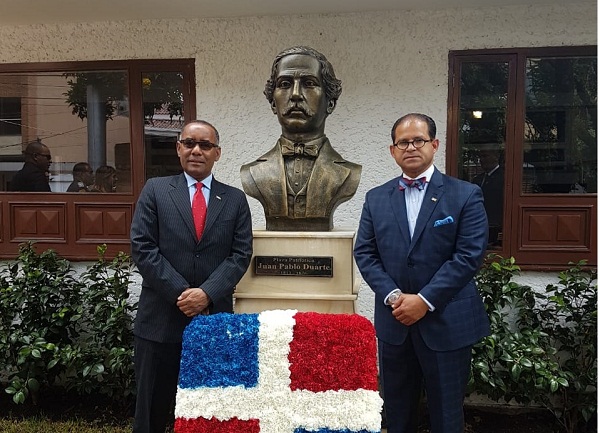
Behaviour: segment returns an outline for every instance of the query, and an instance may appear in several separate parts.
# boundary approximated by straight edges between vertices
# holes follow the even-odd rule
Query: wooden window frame
[[[66,72],[116,70],[126,71],[128,75],[131,174],[132,190],[128,193],[97,194],[0,192],[0,259],[12,259],[16,257],[20,243],[34,241],[39,252],[49,249],[70,260],[94,260],[98,258],[97,245],[107,244],[107,257],[113,257],[120,251],[130,253],[129,231],[136,201],[145,183],[144,126],[142,103],[142,72],[182,72],[184,81],[184,122],[196,118],[195,70],[194,59],[149,59],[145,60],[130,60],[4,64],[0,65],[0,73]]]
[[[490,251],[505,257],[514,257],[517,263],[524,269],[547,270],[564,269],[569,263],[585,259],[590,266],[597,266],[597,194],[537,194],[521,192],[522,170],[516,168],[523,167],[523,135],[524,127],[526,58],[531,57],[550,57],[597,56],[597,46],[579,46],[575,47],[551,47],[450,51],[449,64],[446,171],[449,175],[458,176],[460,90],[460,66],[463,61],[506,61],[509,65],[508,101],[507,110],[505,194],[504,201],[504,238],[501,250]],[[531,242],[531,227],[536,224],[547,223],[557,226],[566,222],[578,231],[579,242],[562,244],[558,241],[542,242]]]

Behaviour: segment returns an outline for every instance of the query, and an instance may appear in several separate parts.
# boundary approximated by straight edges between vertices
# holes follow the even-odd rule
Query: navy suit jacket
[[[384,305],[384,299],[395,287],[409,294],[422,294],[435,308],[415,324],[428,348],[438,351],[450,351],[473,344],[490,332],[488,318],[473,278],[482,263],[486,250],[488,230],[481,189],[476,185],[447,176],[435,169],[425,195],[411,240],[409,232],[404,192],[399,190],[397,178],[367,192],[355,245],[354,254],[359,269],[365,281],[375,293],[375,328],[379,339],[390,344],[403,344],[409,329],[393,317],[391,307]]]
[[[188,287],[201,287],[211,299],[210,313],[233,312],[232,295],[236,285],[248,268],[252,253],[252,224],[250,211],[245,194],[241,190],[221,183],[213,178],[204,232],[200,241],[196,240],[188,188],[186,178],[183,174],[149,179],[144,187],[138,200],[131,228],[132,256],[143,279],[142,288],[135,323],[134,334],[148,340],[165,343],[181,342],[184,328],[191,320],[180,311],[176,304],[178,296]]]

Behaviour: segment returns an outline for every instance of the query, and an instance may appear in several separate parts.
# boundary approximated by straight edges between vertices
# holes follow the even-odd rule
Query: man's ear
[[[277,114],[276,103],[275,105],[275,100],[273,99],[270,104],[271,106],[271,107],[273,114]]]
[[[332,113],[334,110],[336,106],[337,100],[329,100],[327,103],[327,108],[326,110],[328,115]]]

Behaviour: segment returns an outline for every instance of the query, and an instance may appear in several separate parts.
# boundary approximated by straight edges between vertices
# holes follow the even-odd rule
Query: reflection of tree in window
[[[526,74],[526,112],[524,141],[529,144],[524,150],[524,162],[535,166],[537,186],[536,192],[549,193],[575,193],[596,192],[597,174],[597,58],[528,58]]]
[[[181,165],[174,149],[177,136],[184,124],[183,99],[183,74],[179,72],[151,72],[143,71],[142,76],[142,98],[144,113],[145,173],[146,178],[176,174],[181,172]]]
[[[129,143],[115,143],[115,154],[112,161],[107,161],[107,122],[117,115],[129,116],[127,84],[127,74],[122,72],[107,71],[98,72],[67,73],[69,90],[64,94],[73,114],[83,120],[87,118],[88,132],[88,159],[93,168],[97,168],[113,161],[119,173],[120,181],[119,190],[128,191],[131,187],[130,180]],[[176,130],[180,130],[183,116],[183,75],[178,72],[153,72],[143,74],[141,84],[143,98],[142,101],[144,124],[152,126],[161,121],[163,112],[167,114],[170,121],[176,116],[178,124]]]
[[[155,73],[144,73],[142,80],[143,100],[144,120],[146,124],[152,124],[155,113],[158,110],[165,109],[171,119],[175,117],[183,118],[183,94],[182,90],[183,80],[183,74],[175,72],[170,73],[166,72],[157,72]]]
[[[67,73],[63,75],[68,78],[67,82],[69,89],[64,95],[68,104],[72,109],[72,114],[76,115],[83,120],[87,118],[88,142],[88,159],[91,166],[95,169],[106,164],[106,133],[107,121],[112,119],[120,104],[126,97],[127,74],[120,72],[84,72],[82,73]]]
[[[478,150],[482,144],[495,143],[504,143],[506,135],[506,110],[508,95],[508,62],[465,62],[461,64],[460,87],[460,122],[459,137],[461,149],[461,161],[459,161],[459,177],[469,181],[480,172],[478,168]]]

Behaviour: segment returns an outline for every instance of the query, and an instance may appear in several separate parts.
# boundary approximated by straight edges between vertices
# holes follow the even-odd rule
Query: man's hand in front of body
[[[392,305],[392,314],[396,319],[405,325],[409,326],[415,323],[423,317],[424,317],[429,309],[427,305],[420,296],[413,294],[402,294],[398,300]]]
[[[188,288],[178,297],[177,304],[178,308],[188,317],[193,317],[206,311],[211,301],[204,291],[200,288]]]

